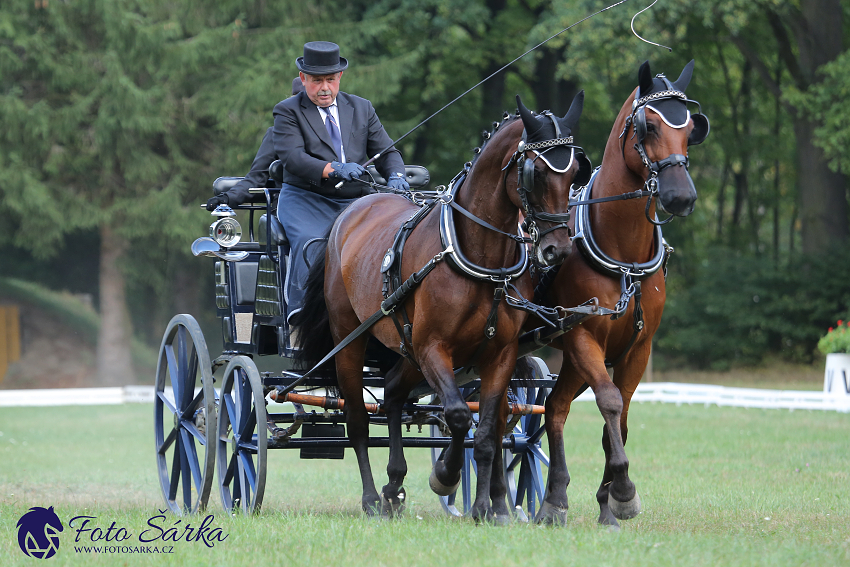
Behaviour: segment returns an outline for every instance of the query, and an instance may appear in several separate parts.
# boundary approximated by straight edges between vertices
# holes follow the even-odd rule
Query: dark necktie
[[[337,155],[340,160],[342,159],[342,151],[341,136],[339,128],[330,110],[330,107],[321,109],[326,113],[326,119],[325,124],[334,148]]]

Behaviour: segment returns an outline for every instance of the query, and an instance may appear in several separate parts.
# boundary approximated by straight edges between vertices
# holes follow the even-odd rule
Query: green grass
[[[228,538],[211,549],[197,543],[176,542],[173,555],[89,555],[73,553],[74,534],[66,521],[76,515],[97,516],[96,525],[104,530],[113,522],[137,535],[162,504],[153,459],[152,408],[145,405],[48,408],[2,408],[0,414],[0,551],[3,565],[31,565],[38,562],[22,555],[16,541],[16,521],[30,506],[54,506],[65,525],[58,554],[50,560],[52,565],[347,565],[686,565],[847,565],[850,561],[850,415],[834,413],[639,404],[631,407],[629,452],[632,475],[642,498],[644,512],[616,534],[597,527],[594,495],[602,471],[601,418],[593,404],[576,403],[568,424],[568,460],[571,472],[569,525],[561,529],[518,524],[503,529],[445,517],[426,484],[431,459],[428,450],[408,449],[408,510],[403,520],[388,522],[366,520],[359,512],[360,482],[352,452],[342,461],[302,461],[291,451],[271,451],[264,513],[257,517],[229,517],[221,510],[215,486],[209,511]],[[372,464],[379,487],[385,480],[386,451],[372,450]],[[183,518],[180,523],[197,525],[203,518]]]

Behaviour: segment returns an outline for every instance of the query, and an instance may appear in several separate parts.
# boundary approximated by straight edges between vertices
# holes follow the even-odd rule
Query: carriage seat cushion
[[[213,183],[214,196],[217,196],[232,189],[236,184],[244,180],[244,177],[218,177]]]
[[[411,189],[416,189],[426,187],[430,182],[430,175],[428,171],[425,167],[416,165],[406,165],[405,168],[406,177]],[[374,165],[368,165],[367,169],[377,184],[386,185],[387,181],[380,175]]]
[[[284,231],[283,227],[275,215],[271,215],[271,238],[272,244],[277,246],[288,245],[288,240]],[[265,244],[267,232],[267,225],[269,217],[267,214],[263,214],[259,219],[258,228],[258,239],[261,244]]]

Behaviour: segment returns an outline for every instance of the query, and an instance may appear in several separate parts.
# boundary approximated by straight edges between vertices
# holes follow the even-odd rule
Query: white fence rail
[[[773,390],[678,383],[643,383],[638,386],[632,402],[653,402],[683,404],[695,404],[751,408],[850,412],[850,396],[814,391]],[[152,403],[154,399],[154,386],[127,386],[110,388],[88,388],[0,390],[0,407],[23,406],[102,405],[130,403]],[[589,389],[575,401],[594,401],[593,393]]]

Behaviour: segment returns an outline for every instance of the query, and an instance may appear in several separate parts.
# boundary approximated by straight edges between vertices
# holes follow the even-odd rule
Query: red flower
[[[843,320],[838,320],[837,323],[838,326],[841,326],[843,324]]]
[[[829,327],[828,332],[832,332],[833,331],[833,327]]]

